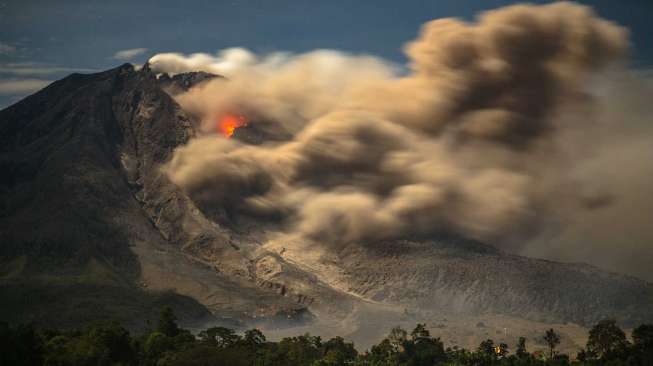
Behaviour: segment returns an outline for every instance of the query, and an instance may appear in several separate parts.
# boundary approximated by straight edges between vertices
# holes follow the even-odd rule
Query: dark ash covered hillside
[[[142,319],[142,324],[153,309],[171,304],[184,320],[208,320],[211,313],[194,299],[179,294],[185,283],[163,288],[143,282],[144,271],[161,264],[144,264],[136,253],[141,242],[155,253],[175,252],[164,261],[184,261],[181,243],[192,245],[192,240],[179,230],[182,207],[186,202],[158,171],[159,165],[166,160],[175,147],[186,142],[193,133],[189,119],[162,89],[155,76],[146,69],[137,73],[130,64],[112,70],[92,75],[74,74],[0,112],[0,168],[3,172],[0,190],[0,267],[1,319],[13,322],[32,320],[60,325],[69,325],[99,318]],[[198,243],[207,240],[212,233],[196,233]],[[215,277],[219,287],[228,285]],[[226,242],[224,250],[235,251]],[[153,263],[163,259],[150,258]]]

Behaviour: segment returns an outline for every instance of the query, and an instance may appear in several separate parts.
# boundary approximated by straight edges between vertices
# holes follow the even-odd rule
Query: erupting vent
[[[247,119],[245,116],[236,114],[224,114],[219,120],[218,125],[218,129],[221,134],[229,139],[233,135],[234,131],[238,128],[247,125]]]

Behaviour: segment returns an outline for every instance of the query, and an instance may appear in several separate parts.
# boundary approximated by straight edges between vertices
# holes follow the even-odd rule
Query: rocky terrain
[[[37,312],[32,308],[49,306],[42,297],[55,291],[58,304],[73,304],[84,294],[85,307],[102,309],[108,315],[122,311],[124,319],[152,311],[147,302],[174,304],[181,301],[185,304],[174,308],[187,320],[205,321],[210,314],[207,307],[228,317],[232,308],[238,309],[238,315],[260,312],[294,311],[303,307],[253,284],[246,286],[232,284],[229,276],[235,273],[247,277],[248,263],[242,256],[225,231],[207,221],[158,171],[173,149],[194,135],[190,120],[159,84],[155,76],[147,70],[136,72],[130,64],[106,72],[90,75],[74,74],[4,110],[0,116],[2,149],[0,160],[3,172],[0,221],[2,265],[3,319],[14,321],[36,317],[37,321],[64,323],[84,322],[73,307],[66,316],[52,312]],[[129,303],[112,310],[113,302],[94,296],[94,292],[117,294],[107,297]],[[198,254],[211,251],[208,262]],[[188,295],[203,301],[202,306]]]
[[[215,76],[208,74],[155,75],[147,65],[138,71],[128,64],[105,72],[88,75],[73,74],[0,112],[0,294],[0,319],[14,322],[28,320],[59,325],[74,325],[99,315],[147,318],[158,305],[170,304],[187,323],[227,322],[259,325],[272,329],[290,325],[308,327],[326,333],[337,331],[361,342],[386,331],[393,323],[426,321],[437,330],[450,329],[462,343],[476,338],[461,331],[470,325],[460,319],[500,319],[493,331],[505,323],[556,324],[573,323],[583,327],[609,315],[627,326],[653,320],[653,285],[638,279],[604,271],[584,264],[565,264],[510,255],[482,243],[453,237],[427,238],[350,245],[331,252],[283,239],[267,241],[266,232],[275,230],[273,224],[231,219],[219,206],[208,215],[167,179],[160,169],[176,148],[195,136],[195,118],[183,111],[171,96]],[[251,126],[236,130],[234,138],[257,144],[275,138]]]

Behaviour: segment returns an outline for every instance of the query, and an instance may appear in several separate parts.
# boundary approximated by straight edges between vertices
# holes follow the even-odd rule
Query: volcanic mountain
[[[199,207],[167,178],[161,168],[171,157],[174,150],[196,136],[194,116],[184,112],[171,95],[176,91],[186,90],[215,76],[207,74],[156,75],[147,65],[139,70],[128,64],[114,69],[90,75],[72,74],[0,112],[0,298],[0,320],[72,326],[97,318],[118,318],[140,328],[162,305],[171,305],[185,322],[225,322],[278,328],[282,325],[309,327],[323,333],[338,333],[363,341],[386,331],[389,325],[425,321],[460,344],[488,334],[488,329],[519,328],[518,324],[590,324],[605,317],[614,317],[626,326],[653,320],[653,286],[642,280],[601,270],[590,265],[558,263],[508,254],[483,243],[448,235],[349,245],[331,251],[286,242],[264,241],[269,223],[232,219],[224,209]],[[270,137],[250,126],[236,131],[234,138],[257,144]]]

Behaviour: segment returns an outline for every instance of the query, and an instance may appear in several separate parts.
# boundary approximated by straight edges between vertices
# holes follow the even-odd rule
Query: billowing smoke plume
[[[395,72],[393,67],[388,63],[370,56],[355,56],[329,50],[320,50],[297,56],[281,53],[276,53],[260,59],[245,49],[233,48],[220,52],[216,57],[205,54],[197,54],[187,57],[177,54],[158,54],[149,61],[153,69],[172,73],[176,73],[200,70],[228,76],[229,80],[219,79],[201,88],[196,88],[183,95],[178,95],[178,100],[188,111],[209,117],[235,111],[247,114],[250,120],[260,117],[280,124],[288,130],[296,132],[314,119],[334,110],[343,103],[352,86],[371,81],[378,81],[391,79]],[[203,128],[210,130],[214,127],[212,118],[207,118],[208,122]]]
[[[451,233],[482,240],[508,249],[567,259],[576,259],[573,248],[592,247],[638,246],[653,237],[647,224],[622,226],[613,223],[651,216],[652,129],[637,119],[638,113],[652,115],[648,102],[637,106],[639,112],[620,102],[640,80],[625,80],[626,71],[619,66],[628,50],[627,30],[595,16],[589,8],[566,2],[543,6],[517,5],[482,14],[474,24],[448,18],[425,23],[418,38],[406,46],[411,71],[403,73],[388,63],[372,57],[321,51],[300,55],[278,54],[262,58],[240,49],[227,50],[218,56],[163,54],[150,59],[153,69],[168,72],[202,70],[225,74],[229,80],[217,79],[176,97],[183,107],[203,117],[203,131],[210,132],[217,116],[226,113],[244,113],[251,121],[279,124],[292,136],[281,143],[253,146],[207,133],[178,149],[167,168],[168,176],[203,207],[224,207],[237,214],[282,218],[287,232],[331,246],[411,236]],[[624,233],[624,241],[600,246],[602,228],[592,226],[596,217],[611,218],[611,231],[639,230],[639,234]],[[550,243],[565,242],[565,248]]]

